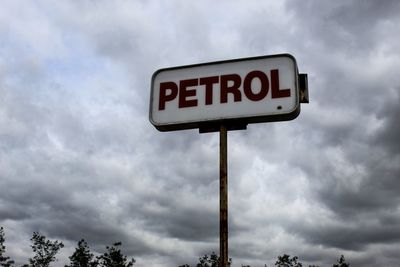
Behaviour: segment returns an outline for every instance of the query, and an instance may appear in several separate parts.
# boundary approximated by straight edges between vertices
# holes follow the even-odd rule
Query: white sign
[[[162,69],[155,72],[152,78],[150,104],[150,121],[159,131],[166,131],[207,127],[207,125],[216,125],[222,121],[228,124],[240,123],[244,124],[260,122],[287,120],[295,119],[300,111],[298,77],[298,71],[295,58],[287,53],[278,55],[266,56],[223,61]]]

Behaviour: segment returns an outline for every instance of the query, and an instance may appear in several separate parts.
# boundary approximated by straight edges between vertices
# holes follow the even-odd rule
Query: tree
[[[220,257],[214,252],[212,252],[210,256],[206,255],[202,256],[204,257],[199,258],[199,263],[195,266],[198,267],[219,267],[220,265]],[[232,260],[230,257],[228,261],[228,266],[230,266],[232,262]]]
[[[333,267],[348,267],[351,265],[347,263],[346,264],[344,256],[342,254],[340,258],[338,261],[339,264],[334,264]]]
[[[47,240],[45,236],[40,234],[39,232],[34,232],[31,240],[33,244],[31,246],[34,253],[35,253],[34,257],[29,259],[30,266],[35,267],[49,267],[51,262],[56,261],[56,257],[55,256],[64,245],[62,242],[57,241],[53,241]]]
[[[3,227],[0,227],[0,267],[10,267],[14,265],[14,261],[9,258],[11,257],[5,256],[5,254],[6,248],[4,244],[5,240],[5,235]]]
[[[69,257],[70,261],[70,265],[69,266],[67,265],[66,267],[95,267],[98,265],[98,261],[94,260],[94,256],[90,251],[89,247],[87,243],[84,239],[83,239],[78,242],[78,245],[74,253]]]
[[[216,252],[212,252],[210,256],[206,255],[202,256],[204,257],[199,258],[199,263],[195,266],[198,267],[219,267],[220,258],[214,253]]]
[[[298,263],[298,258],[299,257],[295,256],[291,258],[290,255],[285,254],[282,256],[278,256],[278,260],[275,263],[276,266],[279,267],[302,267],[302,265],[299,261]]]
[[[121,245],[121,241],[113,244],[114,245],[110,247],[106,246],[106,252],[100,256],[98,257],[99,261],[100,267],[132,267],[136,261],[132,258],[129,262],[126,256],[123,255],[120,249]]]
[[[206,255],[203,255],[205,256],[199,258],[199,263],[197,263],[196,267],[219,267],[220,258],[219,257],[215,252],[212,252],[210,256]],[[228,261],[228,266],[231,266],[232,262],[232,260],[230,257]],[[178,266],[180,267],[191,267],[187,264],[183,265]]]

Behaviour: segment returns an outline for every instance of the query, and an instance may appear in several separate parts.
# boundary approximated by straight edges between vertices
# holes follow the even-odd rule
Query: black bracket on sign
[[[227,126],[226,127],[227,131],[236,130],[246,130],[247,128],[247,122],[233,121],[235,122],[229,122],[212,123],[208,123],[200,126],[199,129],[199,133],[205,133],[216,132],[220,131],[220,127],[221,123],[222,123]]]
[[[308,78],[307,74],[302,73],[304,74],[299,74],[298,79],[299,77],[299,91],[300,103],[309,103],[308,85]]]

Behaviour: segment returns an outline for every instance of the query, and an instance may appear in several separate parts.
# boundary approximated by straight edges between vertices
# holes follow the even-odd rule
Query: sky
[[[395,0],[281,1],[182,1],[123,1],[89,0],[42,1],[2,0],[0,11],[0,225],[5,229],[7,253],[20,267],[31,257],[30,239],[34,230],[65,244],[53,266],[64,266],[79,240],[84,238],[97,256],[109,245],[120,240],[125,254],[136,259],[136,266],[175,266],[195,263],[200,256],[219,251],[219,133],[199,134],[198,129],[160,133],[150,123],[148,117],[151,76],[159,68],[247,57],[289,53],[296,58],[300,73],[308,73],[310,103],[302,105],[300,115],[294,121],[252,124],[244,131],[228,132],[229,253],[234,265],[273,266],[279,254],[297,255],[304,265],[332,266],[342,254],[352,266],[398,266],[400,241],[400,2]]]

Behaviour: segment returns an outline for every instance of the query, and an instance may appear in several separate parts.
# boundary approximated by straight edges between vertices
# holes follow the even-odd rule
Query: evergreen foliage
[[[94,254],[91,253],[87,242],[83,239],[78,242],[78,243],[76,248],[73,254],[69,257],[70,261],[70,265],[64,266],[67,267],[94,267],[98,266],[98,261],[94,260]]]
[[[57,241],[52,241],[48,240],[44,235],[42,235],[38,232],[34,232],[31,240],[33,244],[31,245],[32,249],[35,254],[34,257],[29,259],[30,266],[35,267],[49,267],[51,262],[56,261],[56,257],[55,256],[64,245],[62,242]]]
[[[278,256],[278,260],[275,262],[275,266],[280,267],[302,267],[302,265],[299,261],[298,263],[298,258],[299,257],[295,256],[291,258],[289,255],[285,254],[282,256]]]
[[[87,243],[83,238],[78,243],[73,254],[69,257],[70,263],[69,265],[65,265],[65,267],[133,267],[136,262],[134,258],[128,260],[127,256],[123,255],[121,251],[122,242],[117,242],[110,246],[106,246],[106,252],[95,258]],[[58,240],[54,241],[47,240],[47,238],[38,232],[34,232],[31,239],[32,243],[31,247],[34,253],[34,257],[29,259],[29,264],[25,264],[21,267],[49,267],[52,262],[57,261],[56,255],[64,246],[64,244]],[[0,267],[14,267],[15,262],[9,257],[4,255],[6,251],[5,240],[5,235],[3,227],[0,227]],[[205,255],[199,258],[199,261],[196,265],[196,267],[220,267],[220,258],[214,251],[209,255]],[[279,256],[275,264],[276,267],[302,267],[302,263],[298,261],[298,257],[285,254]],[[348,264],[342,254],[339,260],[337,260],[338,264],[333,264],[333,267],[350,267],[349,262]],[[230,258],[228,262],[229,267],[232,263],[232,259]],[[178,266],[181,267],[191,267],[187,264]],[[243,267],[252,267],[249,265],[240,265]],[[319,267],[315,265],[309,265],[309,267]]]
[[[220,265],[220,259],[218,255],[214,252],[212,252],[211,255],[205,255],[199,258],[199,262],[196,265],[196,267],[219,267]],[[230,257],[228,261],[228,266],[231,266],[232,262],[232,260]],[[191,267],[187,264],[179,266],[180,267]]]
[[[129,262],[126,256],[123,255],[120,249],[121,245],[121,242],[116,242],[118,243],[114,243],[111,247],[107,246],[106,248],[106,252],[100,256],[98,258],[100,267],[132,267],[136,261],[132,258]]]
[[[11,257],[5,256],[5,254],[6,248],[4,244],[5,242],[5,235],[3,227],[0,227],[0,267],[10,267],[14,265],[14,261],[9,258]]]
[[[338,259],[338,264],[334,264],[333,267],[348,267],[351,265],[347,263],[346,264],[344,256],[342,254],[339,260]]]

